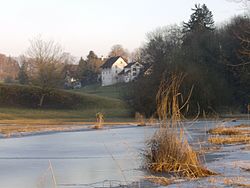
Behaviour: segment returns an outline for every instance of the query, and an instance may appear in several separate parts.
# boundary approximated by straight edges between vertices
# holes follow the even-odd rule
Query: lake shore
[[[64,122],[60,124],[42,124],[42,122],[39,124],[0,124],[0,138],[6,138],[19,137],[37,135],[44,134],[48,134],[62,132],[69,132],[84,131],[88,131],[95,130],[95,126],[96,122],[77,122],[79,123],[74,122],[68,123],[70,122]],[[103,125],[102,129],[104,129],[112,127],[133,127],[138,125],[138,123],[134,122],[105,122],[107,123],[103,123]]]
[[[61,132],[89,131],[99,129],[115,128],[119,128],[123,127],[124,128],[131,127],[140,126],[141,124],[135,120],[131,119],[126,119],[119,121],[109,121],[103,122],[101,128],[96,128],[96,121],[67,121],[57,120],[53,119],[53,120],[46,119],[44,120],[42,119],[38,120],[24,119],[22,120],[0,120],[0,138],[6,138],[19,137],[37,135],[45,134],[49,134]],[[224,122],[235,122],[239,120],[248,120],[244,115],[244,118],[238,118],[234,117],[220,118],[214,119],[216,118],[200,118],[194,121],[190,120],[185,120],[185,122],[190,122],[191,124],[198,121],[211,121],[216,122],[220,124]],[[152,122],[146,118],[143,126],[154,126],[158,124],[158,121]]]

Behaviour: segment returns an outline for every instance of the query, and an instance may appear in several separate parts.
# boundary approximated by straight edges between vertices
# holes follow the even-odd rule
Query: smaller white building
[[[134,62],[130,63],[125,66],[123,71],[119,73],[119,75],[121,82],[125,82],[127,83],[132,81],[139,76],[139,75],[141,71],[144,67],[143,65],[137,62]]]
[[[127,64],[125,60],[122,57],[118,56],[116,57],[112,57],[106,60],[104,64],[100,67],[102,68],[101,74],[102,86],[106,86],[115,84],[119,82],[120,81],[119,74],[119,73],[123,71],[125,66],[127,66]]]

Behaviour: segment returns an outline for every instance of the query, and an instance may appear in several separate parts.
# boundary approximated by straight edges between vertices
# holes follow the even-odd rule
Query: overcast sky
[[[121,44],[130,51],[142,45],[145,40],[146,33],[151,31],[160,26],[164,26],[175,23],[179,24],[183,21],[188,21],[191,13],[191,9],[195,3],[205,3],[213,13],[215,22],[218,24],[236,15],[244,13],[240,6],[241,5],[225,0],[134,0],[0,0],[1,5],[0,14],[0,52],[8,55],[17,56],[24,53],[29,45],[29,40],[39,35],[46,40],[53,40],[60,43],[63,47],[64,51],[69,52],[73,55],[78,57],[87,55],[91,49],[100,56],[102,55],[106,56],[113,44]]]

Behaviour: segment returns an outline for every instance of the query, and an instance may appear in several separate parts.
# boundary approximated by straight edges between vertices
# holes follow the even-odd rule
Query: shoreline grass
[[[80,131],[98,129],[101,127],[95,128],[94,127],[96,126],[95,122],[83,122],[85,123],[71,124],[17,124],[19,125],[14,124],[10,124],[4,125],[5,124],[0,125],[0,134],[4,135],[3,136],[3,137],[22,136],[26,136],[31,134],[42,133],[58,132],[75,131]],[[104,123],[103,123],[101,128],[113,127],[117,126],[126,125],[131,126],[137,126],[134,122],[130,122],[130,124],[126,123],[128,122],[106,122]]]
[[[235,135],[250,134],[250,130],[241,129],[238,127],[219,127],[211,129],[207,132],[210,134],[215,135]]]
[[[240,144],[238,143],[243,144],[250,143],[250,137],[249,135],[245,136],[247,135],[239,135],[235,136],[230,136],[224,137],[220,137],[214,136],[216,137],[211,137],[207,140],[211,143],[214,144]]]
[[[210,136],[208,140],[210,143],[215,144],[241,144],[250,143],[250,125],[248,124],[241,124],[231,127],[217,127],[209,130],[208,133],[215,136]]]

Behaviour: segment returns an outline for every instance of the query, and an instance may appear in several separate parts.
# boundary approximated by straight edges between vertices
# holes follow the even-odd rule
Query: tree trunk
[[[37,106],[42,107],[45,95],[46,94],[42,94],[41,98],[40,99],[39,105]]]

